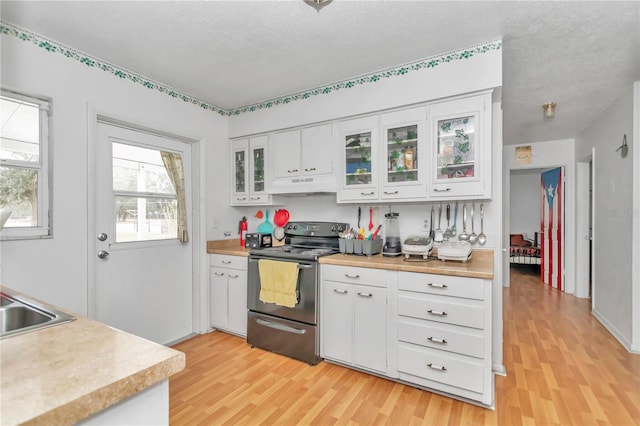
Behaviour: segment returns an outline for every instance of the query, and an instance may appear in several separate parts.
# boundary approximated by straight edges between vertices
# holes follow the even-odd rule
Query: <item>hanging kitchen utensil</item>
[[[469,237],[468,241],[472,244],[476,244],[475,243],[477,240],[477,234],[475,234],[474,229],[474,207],[475,203],[472,203],[471,210],[471,229],[472,231],[470,235],[469,233]]]
[[[264,216],[264,214],[262,210],[258,210],[254,216],[259,219],[262,219]]]
[[[442,204],[439,205],[438,220],[438,227],[435,231],[435,235],[434,240],[436,242],[442,242],[444,239],[443,231],[441,228],[442,207]]]
[[[467,211],[466,209],[467,207],[465,202],[463,205],[463,232],[458,236],[459,240],[464,241],[468,241],[469,239],[469,234],[467,234],[466,223],[467,215]]]
[[[480,245],[484,245],[486,242],[486,236],[483,231],[483,213],[484,215],[483,208],[483,204],[480,204],[480,210],[481,228],[481,232],[478,236],[477,240]]]
[[[452,236],[456,236],[457,234],[457,224],[458,206],[459,202],[457,200],[456,202],[454,212],[454,218],[453,225],[451,229],[452,233]]]
[[[373,220],[373,209],[371,206],[369,209],[370,217],[370,221],[368,226],[368,230],[371,231],[372,231],[374,227]]]
[[[290,218],[290,213],[285,209],[280,209],[275,212],[273,220],[275,225],[279,227],[284,227],[288,222]]]
[[[450,226],[450,204],[447,204],[446,209],[447,228],[446,229],[443,235],[443,238],[447,240],[451,238],[453,235]]]
[[[432,203],[431,207],[430,218],[430,224],[429,235],[432,240],[435,238],[434,230],[433,226],[434,220],[434,207]]]
[[[268,210],[265,210],[265,221],[259,225],[258,224],[257,231],[258,233],[265,234],[272,234],[274,228],[272,223],[269,222],[269,214]]]
[[[361,218],[361,208],[359,205],[358,209],[357,218],[357,226],[358,230],[360,228]]]

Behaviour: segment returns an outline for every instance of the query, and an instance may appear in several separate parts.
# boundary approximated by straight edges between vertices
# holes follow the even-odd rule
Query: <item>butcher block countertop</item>
[[[105,409],[155,384],[184,369],[186,354],[110,327],[96,321],[70,313],[78,319],[73,321],[37,330],[5,337],[0,340],[0,425],[25,424],[73,424]],[[19,297],[20,293],[5,287],[1,288]]]
[[[345,254],[338,254],[322,257],[318,260],[320,264],[326,264],[390,270],[412,272],[435,274],[487,279],[493,279],[493,267],[494,265],[493,250],[487,249],[474,249],[471,259],[465,263],[456,261],[449,261],[431,260],[424,262],[412,262],[404,261],[402,257],[385,257],[380,254],[374,255],[370,257],[357,255]]]
[[[212,254],[218,254],[238,256],[242,256],[249,257],[249,249],[240,246],[239,239],[230,239],[228,240],[219,240],[207,241],[207,253]]]

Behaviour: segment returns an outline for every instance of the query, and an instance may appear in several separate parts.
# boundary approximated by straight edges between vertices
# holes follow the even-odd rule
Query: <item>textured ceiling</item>
[[[640,79],[640,2],[529,2],[357,1],[335,0],[318,12],[301,0],[259,1],[181,1],[141,2],[137,1],[17,2],[3,0],[0,4],[0,15],[3,19],[175,88],[224,109],[231,109],[298,92],[438,54],[469,47],[497,39],[503,39],[503,100],[505,145],[575,137],[634,81]],[[552,100],[558,103],[556,119],[543,122],[541,104]]]

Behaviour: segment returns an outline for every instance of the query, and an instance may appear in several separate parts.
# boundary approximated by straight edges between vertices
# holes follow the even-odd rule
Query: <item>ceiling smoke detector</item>
[[[304,2],[315,8],[319,13],[320,9],[332,2],[334,0],[304,0]]]

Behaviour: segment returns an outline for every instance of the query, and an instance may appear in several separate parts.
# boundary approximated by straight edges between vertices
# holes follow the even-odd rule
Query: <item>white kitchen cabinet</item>
[[[430,149],[429,162],[429,197],[437,199],[491,199],[492,129],[491,92],[481,94],[432,104],[429,108]]]
[[[240,256],[215,255],[210,255],[210,321],[212,327],[243,336],[246,336],[247,331],[247,258]]]
[[[379,199],[379,142],[378,138],[379,116],[371,116],[340,122],[339,127],[339,137],[341,153],[341,169],[339,173],[340,179],[337,197],[337,202],[358,202],[375,201]]]
[[[494,379],[492,369],[491,344],[491,281],[479,279],[404,272],[398,272],[397,321],[397,347],[398,353],[397,366],[400,380],[435,389],[492,406],[494,394]]]
[[[378,272],[376,280],[370,282],[366,281],[368,270],[361,268],[342,267],[333,265],[324,265],[322,287],[321,340],[321,354],[324,358],[380,373],[386,373],[387,369],[387,288],[380,285],[387,285],[383,277],[387,274]],[[334,281],[330,279],[338,277],[339,281]],[[362,281],[359,285],[353,283]]]
[[[381,143],[382,147],[382,177],[380,197],[381,201],[392,200],[405,201],[415,199],[425,199],[426,195],[427,165],[427,136],[426,132],[427,112],[426,106],[404,110],[396,111],[381,115],[380,119],[382,139]]]
[[[335,166],[335,142],[331,123],[275,133],[272,135],[270,149],[272,154],[273,174],[273,181],[270,188],[270,193],[318,192],[316,191],[336,192]]]
[[[268,205],[273,204],[273,199],[267,192],[268,173],[267,166],[267,148],[268,136],[260,136],[256,138],[236,140],[232,141],[232,190],[231,205],[235,206],[252,205]]]

